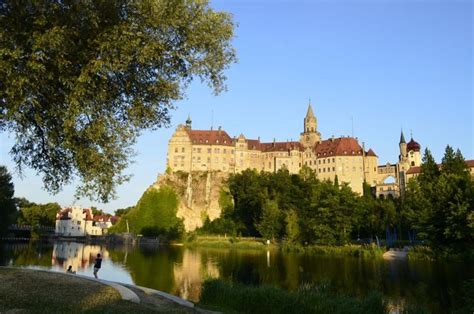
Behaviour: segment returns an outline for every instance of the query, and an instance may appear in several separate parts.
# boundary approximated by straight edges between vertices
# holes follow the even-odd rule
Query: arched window
[[[411,166],[415,166],[415,164],[413,160],[411,163]]]

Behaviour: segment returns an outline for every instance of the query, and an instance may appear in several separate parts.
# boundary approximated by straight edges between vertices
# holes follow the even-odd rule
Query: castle
[[[168,143],[167,166],[172,172],[181,171],[189,173],[196,172],[211,172],[238,173],[246,169],[254,169],[258,171],[276,172],[283,167],[293,174],[298,173],[305,166],[311,168],[319,179],[333,181],[337,178],[339,182],[347,183],[355,192],[362,194],[363,188],[363,182],[367,182],[376,192],[377,196],[384,195],[399,196],[407,179],[407,171],[413,167],[419,167],[421,163],[420,150],[420,145],[412,139],[407,145],[402,131],[399,145],[400,154],[398,163],[379,166],[377,154],[371,149],[365,150],[364,145],[360,145],[357,138],[349,137],[330,138],[322,141],[321,134],[317,129],[318,124],[310,102],[304,120],[304,128],[299,141],[274,142],[262,142],[258,139],[247,139],[242,133],[237,137],[230,137],[227,132],[219,127],[218,130],[193,130],[190,116],[186,121],[186,125],[179,124]],[[386,182],[388,177],[392,177],[392,182]]]

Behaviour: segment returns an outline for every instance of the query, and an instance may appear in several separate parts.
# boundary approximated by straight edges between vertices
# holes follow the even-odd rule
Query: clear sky
[[[298,139],[303,127],[303,120],[310,97],[322,137],[353,135],[378,154],[380,164],[397,161],[399,136],[402,127],[408,142],[411,129],[413,136],[422,146],[430,149],[437,161],[441,160],[446,144],[460,149],[466,159],[474,159],[473,64],[473,4],[471,0],[417,1],[400,0],[340,1],[281,1],[221,0],[211,2],[215,9],[231,12],[237,25],[234,43],[239,61],[228,70],[227,92],[214,96],[209,88],[197,81],[190,86],[186,97],[172,114],[172,128],[143,133],[135,147],[137,154],[127,172],[134,175],[132,180],[118,189],[118,199],[104,205],[82,200],[75,202],[87,207],[96,206],[110,212],[118,208],[135,205],[144,191],[166,167],[167,144],[177,124],[183,123],[189,113],[195,130],[221,126],[232,136],[242,133],[248,138],[261,137],[262,141]],[[73,203],[74,186],[69,186],[57,195],[50,195],[42,189],[41,179],[32,171],[28,171],[22,180],[13,172],[16,196],[43,203],[53,201],[65,206]],[[0,134],[0,163],[6,165],[12,173],[14,166],[8,153],[12,145],[12,139],[5,134]]]

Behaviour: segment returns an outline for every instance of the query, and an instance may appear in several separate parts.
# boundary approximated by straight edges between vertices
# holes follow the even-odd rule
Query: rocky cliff
[[[220,172],[195,172],[191,173],[178,172],[160,175],[152,186],[158,189],[164,185],[172,187],[178,196],[179,202],[177,214],[178,218],[183,218],[186,231],[192,231],[202,226],[207,216],[211,221],[221,216],[221,209],[219,203],[220,196],[222,192],[228,191],[228,187],[226,181],[228,175]]]

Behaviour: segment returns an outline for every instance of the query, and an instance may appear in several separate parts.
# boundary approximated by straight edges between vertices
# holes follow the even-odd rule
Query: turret
[[[310,101],[309,101],[307,113],[304,119],[304,130],[301,134],[300,141],[304,148],[308,148],[313,147],[320,141],[321,134],[317,130],[317,120],[313,112],[312,106]]]
[[[407,155],[407,145],[404,136],[403,131],[402,129],[401,133],[399,145],[400,153],[399,160],[402,161],[406,159]]]
[[[312,107],[310,102],[309,102],[306,116],[304,120],[304,133],[316,132],[317,130],[317,120],[315,116],[314,115]]]
[[[186,128],[191,129],[192,121],[190,117],[190,115],[188,115],[188,117],[186,121]]]

